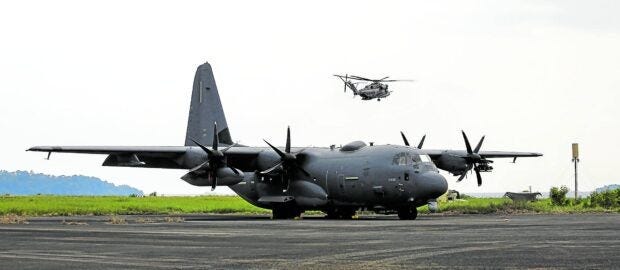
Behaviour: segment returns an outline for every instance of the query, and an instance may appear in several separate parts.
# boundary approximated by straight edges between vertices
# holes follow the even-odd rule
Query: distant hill
[[[78,175],[70,176],[56,176],[30,172],[23,171],[9,172],[0,170],[0,194],[23,195],[50,194],[48,195],[125,195],[127,196],[131,194],[142,195],[142,191],[127,185],[122,185],[118,186],[95,177],[91,177]]]
[[[602,192],[611,190],[620,189],[620,185],[614,184],[610,184],[612,185],[607,185],[596,189],[596,192]]]

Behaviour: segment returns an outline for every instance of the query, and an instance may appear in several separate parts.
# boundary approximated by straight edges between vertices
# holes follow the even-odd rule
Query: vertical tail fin
[[[204,145],[211,145],[214,137],[212,133],[214,123],[217,123],[217,130],[220,143],[232,145],[233,143],[226,121],[212,69],[208,62],[199,66],[195,75],[189,113],[185,144],[187,146],[194,145],[192,139]]]

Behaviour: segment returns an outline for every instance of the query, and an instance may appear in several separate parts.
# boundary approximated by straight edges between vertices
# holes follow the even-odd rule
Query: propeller
[[[478,186],[481,186],[482,182],[479,166],[481,164],[486,164],[491,161],[485,159],[478,154],[481,148],[483,142],[486,136],[482,136],[479,142],[476,147],[472,150],[470,143],[467,136],[463,130],[462,135],[464,139],[467,153],[467,155],[463,157],[467,163],[467,168],[462,174],[456,182],[459,182],[464,179],[467,173],[473,168],[476,174],[477,182]]]
[[[298,157],[303,150],[296,153],[291,153],[290,127],[287,127],[287,137],[286,144],[284,152],[279,149],[268,142],[269,141],[264,140],[280,157],[280,161],[271,167],[259,173],[264,175],[272,173],[277,170],[282,170],[283,176],[286,183],[287,189],[290,183],[290,178],[295,170],[302,172],[305,176],[310,176],[310,174],[300,166]]]
[[[213,191],[217,185],[217,170],[223,168],[230,168],[236,175],[240,175],[239,171],[236,169],[227,165],[226,158],[224,154],[228,150],[236,145],[236,143],[233,144],[220,151],[218,149],[219,141],[219,137],[217,131],[217,125],[215,122],[213,130],[214,134],[212,145],[212,150],[193,139],[192,140],[195,144],[201,148],[207,155],[207,161],[195,167],[189,171],[186,175],[182,177],[189,177],[198,176],[206,174],[212,184],[210,189]]]
[[[411,146],[410,145],[404,133],[402,131],[400,132],[405,145],[407,146]],[[426,136],[425,134],[420,141],[417,147],[418,149],[422,149],[422,147],[424,143]]]

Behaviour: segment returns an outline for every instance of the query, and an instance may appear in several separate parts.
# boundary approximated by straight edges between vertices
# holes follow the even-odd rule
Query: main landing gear
[[[398,212],[398,217],[402,220],[415,220],[417,217],[417,208],[413,206],[406,206],[399,208],[397,212]]]
[[[356,212],[356,209],[352,208],[333,208],[326,211],[325,211],[327,215],[326,214],[325,218],[330,219],[352,219]]]
[[[278,207],[272,209],[272,219],[293,219],[301,216],[302,211],[296,208],[290,207]]]

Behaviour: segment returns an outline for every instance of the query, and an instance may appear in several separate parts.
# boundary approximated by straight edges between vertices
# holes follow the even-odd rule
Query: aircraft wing
[[[186,153],[190,147],[182,146],[179,147],[175,146],[35,146],[26,151],[49,152],[48,157],[53,152],[88,154],[105,154],[109,155],[104,162],[102,166],[140,167],[151,168],[161,168],[180,169],[185,168],[177,161]]]
[[[521,152],[501,151],[480,151],[479,154],[484,158],[507,158],[528,157],[538,157],[543,155],[542,153],[530,152]]]
[[[533,152],[526,152],[504,151],[480,151],[479,154],[484,158],[506,158],[529,157],[538,157],[544,154]],[[439,158],[442,154],[448,152],[451,154],[461,155],[465,156],[468,152],[460,150],[459,151],[447,150],[441,150],[423,149],[419,150],[419,151],[428,155],[433,159]]]
[[[90,154],[104,154],[108,156],[102,165],[105,166],[130,167],[155,168],[174,169],[190,169],[191,167],[185,162],[188,154],[191,156],[199,155],[204,152],[200,148],[192,146],[35,146],[26,151],[32,151],[52,153],[52,152],[67,153]],[[260,147],[249,147],[241,146],[231,148],[226,154],[229,165],[234,167],[243,171],[251,171],[256,170],[255,165],[255,160],[260,152],[271,149]],[[300,149],[293,149],[297,151]]]

